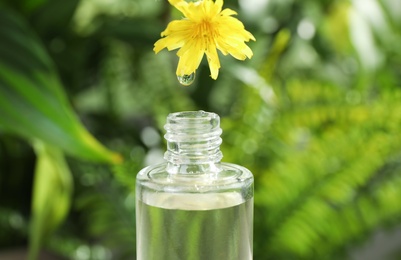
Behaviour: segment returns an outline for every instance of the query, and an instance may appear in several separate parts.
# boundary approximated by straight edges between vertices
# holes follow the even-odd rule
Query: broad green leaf
[[[44,241],[64,219],[70,207],[70,199],[72,191],[72,177],[62,151],[57,148],[49,146],[40,141],[34,141],[34,148],[37,155],[37,160],[35,173],[32,208],[32,216],[30,234],[29,259],[36,259],[39,252],[40,248]]]
[[[99,143],[82,125],[72,110],[58,78],[52,62],[40,42],[21,19],[10,11],[3,8],[0,12],[0,119],[0,129],[20,135],[30,140],[38,139],[50,145],[58,147],[67,153],[83,159],[96,161],[117,162],[121,160],[119,155],[111,152]]]

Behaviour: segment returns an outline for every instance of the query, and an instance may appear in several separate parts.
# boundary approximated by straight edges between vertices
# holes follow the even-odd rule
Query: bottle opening
[[[201,164],[213,162],[220,162],[222,155],[220,148],[222,141],[220,137],[222,131],[220,127],[220,119],[217,114],[203,111],[187,111],[169,114],[165,127],[166,131],[165,138],[167,141],[167,151],[165,154],[165,159],[169,162],[175,164]]]

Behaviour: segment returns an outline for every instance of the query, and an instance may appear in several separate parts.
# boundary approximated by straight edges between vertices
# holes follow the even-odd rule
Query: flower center
[[[196,26],[196,30],[194,30],[194,38],[196,38],[201,41],[207,46],[211,41],[213,42],[215,37],[219,34],[218,33],[216,29],[214,24],[208,19],[204,19]]]

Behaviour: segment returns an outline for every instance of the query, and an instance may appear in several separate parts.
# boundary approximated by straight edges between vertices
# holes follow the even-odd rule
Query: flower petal
[[[166,36],[173,33],[180,32],[192,33],[192,27],[195,25],[189,20],[176,20],[171,22],[170,22],[167,27],[161,34],[161,36]]]
[[[169,23],[166,29],[162,32],[162,36],[167,36],[159,40],[155,43],[154,48],[155,53],[157,53],[164,48],[168,47],[166,48],[170,51],[182,47],[187,39],[190,38],[193,32],[193,23],[188,20],[177,20]]]
[[[218,55],[215,44],[209,44],[209,45],[206,51],[207,58],[211,74],[211,76],[213,79],[217,79],[220,66],[220,63]]]
[[[221,12],[223,4],[223,0],[216,0],[213,5],[210,11],[210,17],[212,17],[216,16]]]
[[[163,49],[167,47],[167,38],[161,38],[163,39],[159,39],[154,45],[153,51],[157,54],[159,52]]]
[[[176,76],[189,75],[193,73],[194,73],[199,66],[204,54],[204,50],[200,48],[200,44],[199,41],[193,40],[194,41],[187,42],[180,50],[177,54],[180,57],[176,73],[178,75]],[[185,52],[182,51],[184,48]]]
[[[202,43],[195,39],[191,40],[186,39],[188,40],[187,41],[185,43],[177,53],[177,55],[181,57],[181,56],[185,55],[185,53],[194,51],[198,51],[195,49],[198,48],[203,51],[206,48],[202,48],[201,43],[202,45]]]
[[[168,0],[171,5],[172,5],[178,10],[182,13],[183,13],[185,17],[188,17],[189,11],[188,13],[188,8],[189,4],[186,1],[182,0]]]
[[[218,49],[224,54],[226,55],[228,53],[235,58],[239,60],[245,60],[247,56],[249,58],[250,58],[254,55],[252,51],[245,43],[228,41],[224,39],[219,39],[216,44]]]
[[[227,8],[226,8],[219,14],[222,16],[226,16],[237,15],[237,11],[236,13],[234,10]]]
[[[220,12],[221,12],[223,4],[223,0],[216,0],[215,2],[215,6],[220,14]]]

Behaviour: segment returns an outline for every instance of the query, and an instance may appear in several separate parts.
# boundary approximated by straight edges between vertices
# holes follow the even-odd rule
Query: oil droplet
[[[177,76],[177,78],[180,84],[182,84],[184,86],[188,86],[192,84],[194,82],[195,78],[195,73],[190,73],[192,74],[185,74],[181,76]]]

